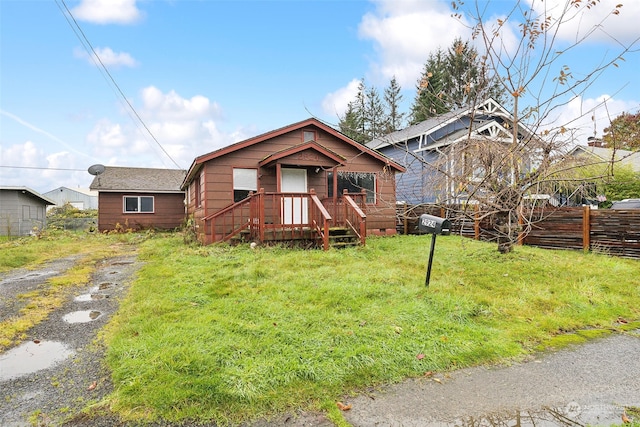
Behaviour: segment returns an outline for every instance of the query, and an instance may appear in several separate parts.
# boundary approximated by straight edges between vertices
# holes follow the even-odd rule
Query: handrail
[[[220,216],[231,210],[232,210],[241,205],[243,205],[249,203],[251,198],[256,195],[251,193],[248,197],[240,201],[226,207],[219,211],[213,213],[207,216],[202,218],[203,221],[207,221],[212,219],[212,218]]]
[[[315,206],[321,214],[322,220],[322,227],[312,215],[312,224],[322,239],[324,251],[329,249],[329,223],[332,219],[329,213],[316,194],[312,191],[310,196]]]
[[[251,228],[254,222],[252,215],[254,209],[255,199],[261,195],[258,193],[256,194],[251,194],[246,198],[210,215],[203,218],[206,228],[210,228],[212,241],[226,241],[240,233],[244,230]],[[217,225],[221,229],[219,234],[216,231]],[[220,238],[215,237],[220,234]],[[206,225],[210,222],[210,226]]]
[[[345,192],[343,195],[345,210],[345,222],[359,238],[364,247],[366,240],[366,215],[353,199]]]

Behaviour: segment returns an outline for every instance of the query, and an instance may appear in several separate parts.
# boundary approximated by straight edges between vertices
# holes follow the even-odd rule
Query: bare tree
[[[497,122],[493,129],[483,128],[484,121],[473,118],[484,111],[471,108],[471,124],[467,127],[465,137],[450,138],[450,142],[437,148],[441,154],[428,162],[439,178],[439,200],[449,207],[460,205],[458,215],[492,218],[501,252],[509,252],[516,241],[531,225],[532,218],[526,218],[522,213],[523,201],[531,200],[543,189],[548,189],[550,182],[562,180],[563,163],[569,169],[577,167],[564,162],[570,147],[575,145],[571,123],[557,123],[552,120],[558,109],[584,93],[605,70],[616,65],[638,40],[626,45],[612,38],[619,50],[615,55],[603,58],[589,70],[576,72],[564,62],[570,52],[588,41],[606,20],[613,19],[620,13],[622,5],[618,5],[612,10],[604,10],[597,0],[569,0],[557,6],[552,6],[541,0],[529,2],[517,1],[500,19],[490,20],[485,17],[485,2],[477,1],[468,9],[463,9],[464,3],[459,0],[454,2],[455,16],[462,22],[471,22],[470,29],[482,56],[482,66],[493,71],[511,99],[508,117],[503,111],[497,111],[504,119]],[[601,18],[598,24],[576,33],[572,42],[566,42],[560,37],[561,31],[587,14],[595,14]],[[476,105],[482,104],[489,94],[480,92],[477,97]],[[513,29],[517,29],[515,40],[504,36]]]

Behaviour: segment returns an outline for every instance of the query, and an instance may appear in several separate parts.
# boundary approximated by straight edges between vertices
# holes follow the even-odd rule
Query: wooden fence
[[[613,255],[640,259],[640,210],[630,210],[592,209],[586,207],[540,208],[522,212],[527,219],[523,224],[529,224],[523,230],[521,244],[554,249],[576,249],[589,250]],[[449,218],[452,223],[452,233],[481,240],[492,241],[497,239],[498,234],[494,229],[491,218],[478,220],[472,208],[466,216],[453,214],[460,211],[458,207],[450,210],[442,206],[429,205],[409,206],[404,205],[397,208],[398,220],[398,232],[407,234],[416,233],[419,216],[424,213]]]

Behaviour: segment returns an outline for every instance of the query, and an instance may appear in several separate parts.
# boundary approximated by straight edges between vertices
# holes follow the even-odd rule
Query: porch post
[[[260,188],[258,195],[258,208],[259,223],[258,225],[259,229],[259,233],[260,243],[264,242],[265,232],[265,202],[264,198],[265,194],[264,188]]]
[[[334,221],[338,222],[337,221],[339,217],[338,214],[338,183],[337,170],[337,166],[332,167],[333,179],[333,184],[332,182],[333,190],[333,204],[334,210],[333,215]]]

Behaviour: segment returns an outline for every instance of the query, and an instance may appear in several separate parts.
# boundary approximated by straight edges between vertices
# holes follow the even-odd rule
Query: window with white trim
[[[234,202],[238,202],[248,197],[249,193],[257,191],[257,169],[233,168],[233,178]]]
[[[154,196],[123,196],[123,213],[154,213]]]

